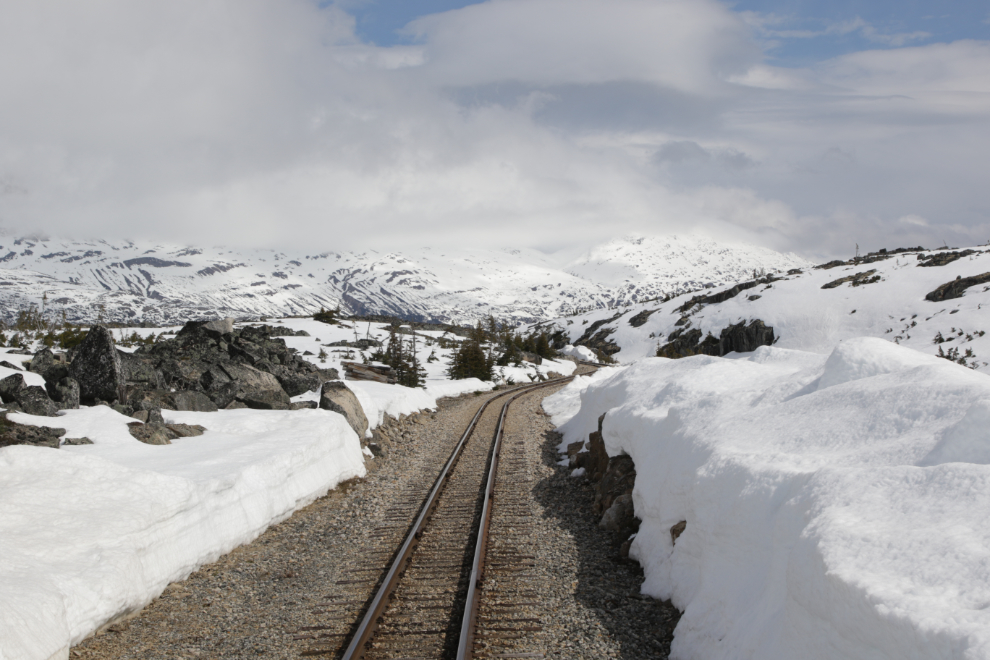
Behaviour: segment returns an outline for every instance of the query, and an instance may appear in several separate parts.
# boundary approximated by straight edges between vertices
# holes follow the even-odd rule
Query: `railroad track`
[[[345,573],[351,577],[336,583],[352,594],[331,598],[322,612],[328,624],[298,630],[297,640],[312,640],[302,655],[361,660],[504,658],[543,658],[532,638],[541,630],[538,595],[530,589],[527,578],[535,557],[526,548],[532,514],[529,498],[530,478],[524,451],[511,451],[523,442],[504,437],[509,406],[519,398],[540,389],[570,381],[573,377],[517,388],[488,400],[475,414],[426,496],[411,490],[375,534],[370,549]],[[501,401],[501,410],[491,405]]]

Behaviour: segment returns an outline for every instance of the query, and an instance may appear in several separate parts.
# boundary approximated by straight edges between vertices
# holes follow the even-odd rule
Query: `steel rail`
[[[375,595],[344,654],[341,660],[359,660],[365,657],[366,646],[374,635],[378,623],[388,603],[389,597],[394,591],[404,566],[411,560],[411,556],[419,542],[427,522],[439,503],[439,496],[449,478],[462,450],[484,412],[492,402],[515,391],[510,390],[487,401],[481,406],[471,421],[434,484],[417,518],[407,535],[381,586]],[[563,382],[563,379],[518,388],[519,392],[510,401],[530,391],[552,384]]]
[[[484,501],[478,533],[476,540],[474,557],[460,633],[456,660],[470,660],[473,656],[473,645],[486,556],[488,536],[495,496],[494,492],[505,422],[509,407],[515,400],[537,389],[571,381],[574,375],[566,378],[540,384],[514,395],[503,405],[498,424],[494,446],[485,489]]]

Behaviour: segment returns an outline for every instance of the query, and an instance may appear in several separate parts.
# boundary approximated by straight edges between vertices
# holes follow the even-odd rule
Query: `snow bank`
[[[201,565],[258,536],[264,529],[320,496],[344,480],[366,474],[359,440],[341,415],[321,410],[279,411],[238,410],[209,413],[163,411],[167,421],[202,425],[209,430],[202,436],[175,440],[171,446],[149,446],[132,439],[125,426],[129,419],[104,406],[70,411],[56,419],[11,413],[10,418],[19,423],[65,427],[69,437],[88,436],[95,444],[52,449],[18,446],[0,449],[0,557],[0,656],[3,660],[67,657],[69,647],[109,621],[143,607],[173,581],[180,580]]]
[[[18,373],[22,375],[27,386],[38,386],[45,387],[45,382],[43,377],[38,374],[31,372],[14,369],[0,365],[0,380],[14,374]],[[22,361],[31,357],[19,354],[11,354],[9,348],[0,348],[0,360],[5,361],[18,366],[22,365]]]
[[[644,593],[671,600],[684,613],[675,632],[672,658],[725,658],[990,658],[990,379],[978,372],[871,337],[843,341],[828,357],[771,347],[731,359],[698,356],[679,360],[644,359],[613,375],[585,383],[576,412],[573,391],[564,391],[547,400],[567,437],[586,437],[606,410],[603,432],[609,454],[628,452],[637,464],[634,507],[643,523],[631,551],[645,569]],[[670,528],[684,520],[687,528],[673,545]]]
[[[564,355],[573,357],[579,360],[594,362],[598,361],[597,355],[590,349],[584,346],[574,346],[569,344],[558,351],[560,353]]]

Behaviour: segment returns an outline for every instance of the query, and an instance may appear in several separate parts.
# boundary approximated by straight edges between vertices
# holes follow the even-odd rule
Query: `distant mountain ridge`
[[[0,236],[0,303],[6,321],[32,304],[42,306],[73,321],[93,321],[99,316],[114,322],[169,324],[196,318],[223,316],[248,317],[310,314],[322,307],[339,307],[350,314],[388,314],[416,320],[469,323],[489,314],[509,322],[528,323],[572,314],[579,310],[603,308],[645,300],[670,293],[715,286],[748,278],[754,270],[781,271],[807,265],[804,259],[753,246],[725,245],[700,237],[627,237],[599,245],[571,263],[558,264],[554,257],[529,249],[499,250],[420,248],[406,252],[303,252],[192,247],[140,241],[73,241]]]

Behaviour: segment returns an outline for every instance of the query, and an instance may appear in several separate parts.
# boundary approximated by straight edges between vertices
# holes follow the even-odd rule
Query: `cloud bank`
[[[853,53],[800,70],[768,65],[764,24],[711,0],[494,0],[418,19],[406,27],[415,45],[378,48],[356,38],[354,19],[344,8],[300,0],[175,0],[168,2],[38,0],[0,6],[0,225],[12,231],[84,237],[141,237],[244,246],[311,245],[323,249],[451,244],[531,246],[549,250],[590,244],[623,233],[698,232],[821,256],[898,244],[972,243],[990,240],[990,205],[984,190],[990,147],[990,42],[968,41]]]

